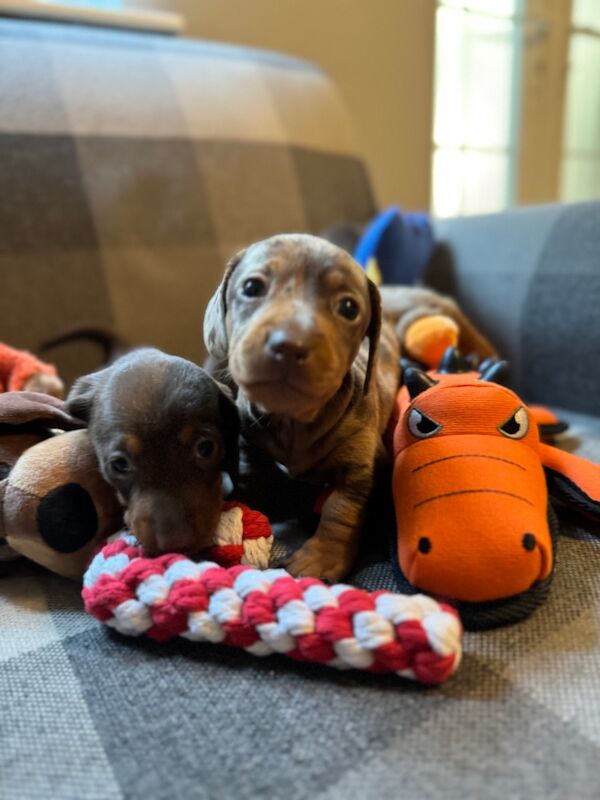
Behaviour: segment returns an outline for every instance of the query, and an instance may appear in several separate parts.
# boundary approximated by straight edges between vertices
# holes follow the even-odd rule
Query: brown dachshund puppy
[[[355,558],[364,510],[372,485],[376,458],[384,455],[381,436],[388,421],[399,380],[398,347],[390,325],[380,337],[381,313],[378,290],[348,253],[320,238],[296,234],[276,236],[253,245],[229,262],[222,283],[208,305],[204,327],[205,341],[215,369],[224,365],[236,389],[244,439],[268,454],[294,477],[321,482],[332,490],[323,505],[318,530],[285,564],[294,575],[311,575],[334,581],[349,571]]]
[[[234,480],[237,472],[239,424],[236,405],[211,376],[194,363],[145,347],[125,355],[103,370],[85,376],[76,381],[67,399],[68,412],[87,422],[103,476],[116,490],[119,500],[126,507],[125,522],[150,555],[171,550],[193,555],[211,543],[221,512],[221,469],[228,471]]]

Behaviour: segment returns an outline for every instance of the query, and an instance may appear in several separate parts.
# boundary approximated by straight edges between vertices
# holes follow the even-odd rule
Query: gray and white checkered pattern
[[[464,665],[453,680],[435,691],[361,673],[338,673],[275,658],[259,660],[236,650],[182,642],[163,644],[117,637],[83,613],[78,586],[23,561],[5,566],[0,582],[0,800],[177,798],[268,798],[345,800],[387,797],[596,799],[600,794],[600,529],[564,513],[556,576],[549,601],[528,620],[510,628],[467,635]],[[202,312],[229,253],[250,240],[281,230],[317,230],[342,219],[366,220],[374,210],[368,181],[334,90],[324,76],[309,65],[270,54],[142,36],[0,20],[0,338],[25,347],[74,324],[110,324],[134,342],[149,342],[198,358]],[[585,208],[573,212],[556,209],[446,224],[442,229],[456,256],[454,278],[460,296],[515,361],[522,322],[534,303],[532,275],[555,274],[557,221],[598,245]],[[365,562],[353,580],[369,588],[394,587],[383,514],[370,524]],[[567,412],[572,427],[565,444],[600,462],[600,421]],[[95,364],[94,353],[79,346],[60,363],[70,377]],[[538,332],[522,345],[533,350],[543,342]],[[553,381],[554,403],[567,392]],[[530,267],[514,266],[526,252]],[[514,361],[523,376],[528,363]]]

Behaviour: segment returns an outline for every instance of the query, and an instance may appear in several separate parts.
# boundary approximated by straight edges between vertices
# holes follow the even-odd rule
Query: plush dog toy
[[[122,511],[112,490],[100,475],[95,454],[81,422],[66,412],[62,401],[43,394],[23,392],[0,393],[0,509],[0,559],[7,560],[23,555],[59,574],[80,579],[95,546],[122,525]]]
[[[522,619],[546,597],[552,576],[557,525],[549,500],[549,493],[582,512],[600,519],[600,466],[541,442],[535,415],[514,392],[494,382],[503,365],[494,361],[480,372],[459,363],[450,353],[448,362],[468,372],[442,370],[427,374],[409,367],[404,372],[404,386],[399,393],[392,424],[393,492],[397,522],[397,540],[393,550],[401,588],[422,590],[455,602],[467,627],[485,627]]]

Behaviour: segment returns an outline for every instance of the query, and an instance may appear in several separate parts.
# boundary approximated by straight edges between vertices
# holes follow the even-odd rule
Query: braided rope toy
[[[280,652],[294,659],[315,662],[342,669],[352,667],[373,672],[391,672],[426,684],[438,684],[450,676],[460,665],[462,630],[456,611],[424,595],[401,595],[385,591],[368,592],[343,584],[329,586],[313,578],[294,578],[282,569],[259,569],[246,563],[225,567],[210,561],[195,562],[177,553],[147,559],[132,534],[119,534],[93,558],[84,577],[82,594],[87,612],[124,635],[146,636],[162,642],[179,636],[192,641],[222,643],[239,647],[258,657]],[[249,516],[252,545],[241,558],[247,562],[259,553],[259,564],[265,555],[256,543],[264,529],[259,517]],[[240,555],[240,543],[228,542],[220,554],[226,563]],[[228,508],[229,521],[255,512],[244,511]],[[220,555],[215,546],[212,557]],[[230,532],[237,527],[229,524]]]

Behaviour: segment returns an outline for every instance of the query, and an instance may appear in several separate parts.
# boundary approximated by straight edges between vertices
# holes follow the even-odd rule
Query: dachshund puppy
[[[237,471],[239,424],[236,406],[220,385],[202,369],[189,361],[149,348],[135,350],[120,358],[107,368],[83,377],[76,381],[67,399],[67,408],[72,415],[86,421],[104,479],[116,489],[119,500],[126,508],[125,523],[150,554],[174,551],[192,555],[211,544],[221,513],[221,469],[226,470],[234,480]]]
[[[223,366],[236,392],[244,438],[287,469],[290,476],[318,482],[332,490],[324,502],[317,531],[285,564],[293,575],[317,576],[333,582],[349,571],[355,559],[366,501],[371,489],[376,459],[384,457],[382,434],[389,419],[399,380],[398,347],[391,325],[381,330],[381,310],[378,290],[348,253],[320,238],[307,235],[279,235],[255,244],[233,258],[215,295],[210,300],[205,317],[204,334],[214,373]]]

